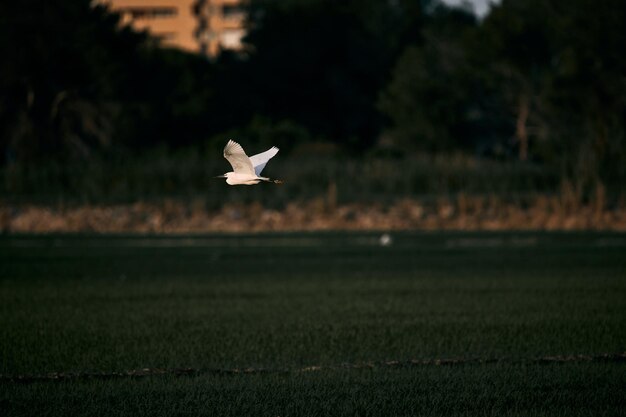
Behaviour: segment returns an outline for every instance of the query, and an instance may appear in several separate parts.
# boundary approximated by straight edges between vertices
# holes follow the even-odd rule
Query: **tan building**
[[[245,10],[242,6],[243,0],[95,0],[94,3],[106,5],[112,10],[120,14],[123,24],[131,25],[135,30],[146,30],[153,36],[160,40],[164,46],[175,47],[212,57],[216,56],[223,49],[241,50],[241,41],[244,35]]]

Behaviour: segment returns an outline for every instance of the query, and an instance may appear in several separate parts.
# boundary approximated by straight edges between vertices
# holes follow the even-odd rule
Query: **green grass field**
[[[456,233],[395,233],[392,246],[380,246],[378,233],[321,233],[303,234],[235,235],[154,237],[128,236],[0,236],[0,415],[133,415],[322,416],[333,415],[378,416],[491,415],[574,416],[626,415],[626,363],[620,354],[626,352],[626,234]],[[146,376],[119,376],[121,372],[162,369],[166,373]],[[44,376],[57,372],[74,376],[56,379]],[[574,359],[561,361],[540,360],[556,356]],[[184,376],[166,370],[187,369]]]

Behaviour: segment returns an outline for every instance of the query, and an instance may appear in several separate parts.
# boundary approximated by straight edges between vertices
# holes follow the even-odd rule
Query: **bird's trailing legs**
[[[266,182],[268,182],[278,184],[283,184],[283,181],[281,180],[276,179],[272,179],[265,177],[260,177],[260,179]]]

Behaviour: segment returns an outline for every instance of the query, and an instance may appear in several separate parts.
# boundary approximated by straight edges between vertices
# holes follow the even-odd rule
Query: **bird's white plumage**
[[[243,174],[256,175],[251,161],[243,149],[240,144],[230,139],[224,149],[224,156],[232,166],[234,172],[239,174]]]
[[[269,160],[277,154],[279,150],[276,146],[264,152],[248,157],[240,144],[230,139],[223,151],[224,156],[232,166],[234,172],[225,174],[228,184],[233,185],[243,184],[248,185],[256,184],[262,181],[281,183],[281,181],[271,179],[259,176]]]
[[[261,174],[262,171],[266,165],[268,161],[278,153],[279,149],[277,147],[273,147],[268,150],[264,152],[254,155],[249,158],[254,168],[255,173],[257,176]]]

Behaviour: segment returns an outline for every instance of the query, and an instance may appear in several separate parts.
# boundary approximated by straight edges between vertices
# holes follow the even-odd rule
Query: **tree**
[[[32,161],[39,158],[84,159],[111,146],[139,149],[163,143],[173,146],[182,146],[204,139],[222,127],[216,120],[221,120],[219,112],[210,113],[211,104],[217,101],[215,89],[217,71],[212,63],[200,56],[173,49],[162,48],[145,33],[137,33],[127,26],[120,26],[118,16],[102,6],[92,7],[90,0],[40,2],[26,0],[18,2],[3,2],[0,11],[0,51],[4,59],[0,62],[0,151],[3,155],[2,163],[13,161]]]
[[[379,106],[391,121],[389,134],[402,143],[430,150],[479,147],[486,142],[503,149],[514,148],[517,160],[536,162],[562,170],[563,180],[574,184],[580,198],[591,195],[597,186],[623,192],[626,181],[626,142],[625,138],[626,104],[626,56],[622,50],[626,40],[623,24],[626,19],[626,2],[611,0],[599,3],[591,0],[574,0],[565,3],[558,0],[502,0],[478,27],[462,20],[455,21],[451,15],[434,13],[423,29],[423,41],[408,48],[396,64],[391,81],[381,95]],[[446,24],[455,29],[445,32]]]
[[[423,31],[422,42],[407,47],[397,62],[393,71],[391,81],[380,94],[378,106],[391,122],[389,133],[396,144],[408,148],[435,151],[461,146],[467,148],[472,141],[470,121],[472,107],[471,86],[467,81],[468,62],[467,51],[464,44],[465,40],[476,28],[476,18],[463,10],[451,9],[441,6],[432,13]]]
[[[245,41],[249,45],[250,55],[248,65],[250,72],[247,79],[260,115],[273,120],[290,119],[306,127],[316,134],[349,144],[354,148],[363,149],[372,144],[380,130],[382,119],[375,106],[377,93],[384,84],[391,66],[400,51],[403,42],[415,35],[415,27],[419,27],[421,6],[419,1],[383,2],[376,0],[348,0],[339,2],[332,0],[296,0],[286,1],[258,0],[252,2],[249,25],[250,29]],[[412,14],[405,14],[406,8],[411,8]]]
[[[556,30],[555,41],[559,50],[554,59],[551,83],[546,99],[552,119],[551,140],[546,151],[558,156],[565,175],[573,182],[581,195],[593,193],[596,186],[603,183],[614,194],[625,192],[626,176],[626,85],[623,78],[626,73],[626,57],[623,52],[626,39],[623,23],[626,19],[626,3],[618,0],[609,0],[597,3],[590,0],[576,0],[559,10],[559,19],[554,22]]]
[[[545,90],[554,50],[554,36],[553,27],[550,23],[556,18],[554,1],[529,0],[525,1],[513,0],[504,0],[502,4],[494,6],[482,25],[475,44],[476,67],[481,69],[477,74],[482,80],[483,84],[491,91],[498,90],[510,112],[513,135],[518,152],[518,158],[523,161],[529,159],[529,123],[534,123],[534,133],[537,137],[539,132],[546,132],[539,125],[542,121],[542,104],[540,96]]]
[[[123,62],[134,54],[146,37],[124,29],[119,29],[117,16],[108,14],[102,7],[91,8],[89,1],[65,2],[61,1],[39,2],[26,0],[18,2],[4,2],[0,10],[0,52],[3,58],[0,64],[0,108],[1,150],[5,160],[27,160],[39,155],[50,156],[62,151],[84,156],[94,147],[109,144],[115,109],[110,100],[124,71]]]
[[[626,3],[613,0],[598,3],[590,0],[575,0],[565,3],[555,0],[503,0],[486,19],[480,30],[480,43],[482,47],[477,49],[477,61],[486,69],[483,74],[491,79],[492,89],[500,91],[515,117],[515,136],[518,142],[520,159],[526,159],[531,153],[546,162],[561,166],[564,178],[575,183],[581,197],[586,194],[598,183],[615,183],[616,178],[624,179],[623,159],[625,155],[624,125],[626,118],[626,86],[623,81],[623,75],[626,71],[626,60],[622,51],[626,38],[622,23],[626,17]]]

